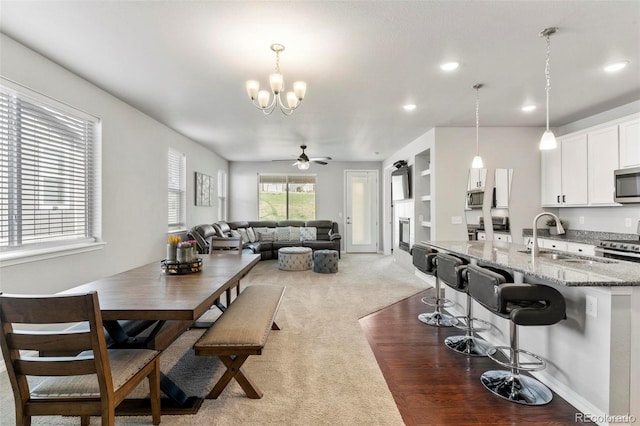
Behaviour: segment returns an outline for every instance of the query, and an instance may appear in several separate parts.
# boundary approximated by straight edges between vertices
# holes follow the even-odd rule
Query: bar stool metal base
[[[537,380],[531,377],[518,375],[506,370],[491,370],[482,374],[481,379],[482,384],[490,391],[501,398],[517,403],[527,405],[544,405],[548,403],[552,400],[553,396],[550,390],[543,384]]]
[[[445,339],[445,345],[450,349],[458,353],[471,356],[486,356],[491,347],[482,339],[470,336],[462,335],[457,336],[451,336]]]
[[[444,314],[438,310],[434,312],[430,313],[423,313],[418,315],[418,319],[422,322],[428,325],[440,327],[451,327],[456,325],[458,321],[455,317],[450,315]]]

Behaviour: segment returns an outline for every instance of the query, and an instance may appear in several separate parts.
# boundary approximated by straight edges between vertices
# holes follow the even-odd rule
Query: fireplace
[[[410,218],[404,217],[399,217],[399,248],[405,251],[410,252]]]

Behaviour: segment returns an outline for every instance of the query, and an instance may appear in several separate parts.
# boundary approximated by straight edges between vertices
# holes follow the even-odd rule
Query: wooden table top
[[[61,294],[70,294],[97,291],[103,320],[195,320],[205,313],[219,296],[253,268],[260,261],[260,255],[254,254],[216,254],[202,255],[203,267],[201,272],[182,275],[169,275],[162,271],[160,262],[156,262],[66,290]]]

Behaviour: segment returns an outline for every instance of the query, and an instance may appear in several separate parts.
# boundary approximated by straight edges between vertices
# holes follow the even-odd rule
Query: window
[[[316,216],[316,175],[259,175],[259,220],[314,220]]]
[[[81,243],[94,243],[100,238],[99,207],[99,184],[98,143],[99,119],[2,78],[0,89],[0,254],[15,253],[34,248],[52,250],[58,247]]]
[[[168,153],[168,225],[169,231],[184,230],[186,223],[186,159],[184,154],[176,150],[169,148]]]
[[[223,221],[227,221],[227,202],[226,204],[227,196],[227,173],[222,170],[218,170],[218,189],[219,207],[218,216],[219,220]]]

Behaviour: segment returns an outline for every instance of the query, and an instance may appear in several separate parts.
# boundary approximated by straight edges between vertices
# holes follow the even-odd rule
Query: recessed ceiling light
[[[524,112],[531,112],[535,110],[537,108],[536,105],[526,105],[521,108],[521,110]]]
[[[629,62],[627,61],[623,61],[621,62],[613,63],[608,65],[603,68],[607,72],[614,72],[619,71],[626,67],[627,66]]]
[[[407,111],[412,111],[416,109],[416,105],[414,104],[408,104],[403,106],[403,108]]]
[[[457,62],[447,62],[449,63],[444,63],[440,65],[440,68],[444,71],[451,71],[456,69],[459,67],[459,63]]]

